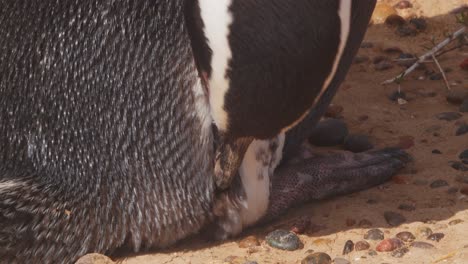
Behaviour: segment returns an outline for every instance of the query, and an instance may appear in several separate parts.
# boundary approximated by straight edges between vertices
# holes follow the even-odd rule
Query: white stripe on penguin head
[[[228,127],[228,116],[224,106],[225,96],[229,88],[229,80],[227,77],[227,72],[229,68],[229,63],[232,57],[232,53],[229,44],[230,27],[232,23],[233,19],[230,9],[232,0],[199,0],[201,15],[204,25],[204,33],[209,46],[212,51],[212,57],[211,64],[212,72],[209,81],[209,98],[212,115],[215,123],[220,131],[226,131]]]

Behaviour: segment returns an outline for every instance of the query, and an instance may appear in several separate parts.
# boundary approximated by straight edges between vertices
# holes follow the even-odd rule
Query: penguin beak
[[[218,189],[224,190],[229,188],[233,179],[237,175],[245,154],[250,144],[252,143],[253,139],[252,137],[245,137],[232,140],[227,140],[224,136],[220,135],[220,139],[221,141],[216,148],[215,165],[214,174],[215,172],[215,182]]]

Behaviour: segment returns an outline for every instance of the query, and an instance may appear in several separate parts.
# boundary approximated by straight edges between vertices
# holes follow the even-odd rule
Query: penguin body
[[[326,107],[326,102],[319,104],[324,95],[335,93],[362,38],[375,1],[330,0],[269,0],[216,0],[100,1],[96,0],[30,1],[0,1],[0,212],[0,262],[68,263],[89,252],[110,253],[123,246],[130,246],[134,251],[165,247],[199,231],[213,221],[224,231],[223,237],[239,233],[243,228],[259,221],[267,212],[270,201],[271,176],[282,159],[290,138],[286,132]],[[216,151],[224,153],[226,149],[219,147],[219,141],[232,155],[223,162],[235,161],[224,176],[225,165],[220,167],[221,176],[237,177],[241,184],[227,185],[229,192],[217,192]],[[233,195],[248,207],[233,212],[234,218],[226,218],[215,209]],[[357,27],[346,27],[358,21]],[[348,40],[354,33],[356,40]]]

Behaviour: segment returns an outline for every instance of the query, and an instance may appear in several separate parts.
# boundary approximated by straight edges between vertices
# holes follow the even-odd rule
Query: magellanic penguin
[[[323,111],[344,76],[364,34],[375,1],[320,0],[209,0],[119,0],[38,0],[0,1],[0,263],[71,263],[84,254],[92,252],[111,254],[121,247],[130,247],[135,251],[168,246],[211,225],[216,225],[220,238],[239,233],[244,227],[279,215],[294,203],[360,189],[382,182],[404,165],[404,153],[397,150],[383,150],[363,154],[359,158],[347,156],[307,160],[297,166],[298,170],[287,167],[276,168],[284,154],[297,152],[298,144]],[[338,190],[329,187],[340,183]],[[235,179],[223,181],[225,175]]]

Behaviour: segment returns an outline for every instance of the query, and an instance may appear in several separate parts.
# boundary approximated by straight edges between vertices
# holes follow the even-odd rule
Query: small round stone
[[[403,242],[400,240],[396,238],[389,238],[391,239],[386,239],[382,241],[377,245],[376,250],[380,252],[389,252],[394,251],[394,250],[403,246]]]
[[[438,242],[446,236],[442,233],[434,233],[430,235],[426,238],[429,240]]]
[[[449,222],[450,227],[451,226],[459,224],[465,222],[461,219],[456,219]]]
[[[430,187],[434,189],[436,188],[445,187],[449,185],[447,181],[439,179],[440,180],[437,180],[433,181],[430,185]]]
[[[387,222],[390,226],[398,226],[405,222],[406,220],[406,218],[402,215],[398,213],[390,211],[386,211],[385,213],[384,211],[384,217]]]
[[[353,241],[349,240],[345,242],[344,248],[342,254],[345,255],[346,255],[353,251],[354,249],[354,245]]]
[[[419,227],[417,230],[417,234],[420,236],[427,237],[433,233],[433,232],[430,228],[426,227]]]
[[[403,241],[404,242],[411,242],[415,240],[416,239],[414,235],[410,232],[404,231],[405,232],[401,232],[396,235],[396,237]]]
[[[456,170],[461,171],[468,171],[468,166],[466,166],[463,162],[459,162],[458,161],[454,162],[451,162],[451,167]]]
[[[406,22],[406,20],[402,17],[396,14],[394,14],[389,16],[388,16],[385,21],[385,24],[392,26],[400,26],[405,24]]]
[[[398,27],[396,31],[396,34],[402,37],[415,36],[418,34],[418,33],[415,27],[414,26],[406,25],[406,24]]]
[[[464,134],[468,133],[468,124],[461,124],[456,131],[455,135],[457,136],[466,135]]]
[[[432,150],[432,153],[435,154],[442,154],[442,152],[440,150],[436,149]]]
[[[261,245],[260,244],[260,243],[256,237],[254,236],[249,236],[239,241],[239,243],[238,244],[240,248],[248,248]]]
[[[393,68],[393,64],[390,62],[386,60],[385,60],[383,61],[382,61],[374,65],[375,70],[380,71],[388,70],[389,69]]]
[[[356,251],[361,251],[366,250],[370,248],[370,244],[368,242],[364,241],[358,241],[355,245],[354,247]]]
[[[457,112],[444,112],[436,115],[436,118],[440,120],[451,121],[453,121],[461,118],[462,116],[463,115]]]
[[[344,143],[344,147],[345,149],[355,153],[363,152],[372,149],[374,146],[370,141],[368,136],[364,135],[348,135],[345,140]]]
[[[351,262],[345,259],[341,258],[336,258],[333,260],[333,264],[350,264]]]
[[[391,257],[392,256],[396,258],[400,258],[404,256],[405,254],[409,252],[409,249],[407,247],[404,247],[397,249],[391,253]]]
[[[346,124],[342,120],[334,119],[327,119],[318,123],[313,130],[309,139],[310,143],[317,146],[334,146],[339,145],[343,143],[348,134],[348,129]]]
[[[448,194],[454,194],[458,192],[460,190],[456,187],[450,187],[447,191]]]
[[[369,240],[383,240],[384,238],[384,233],[379,229],[371,229],[364,235],[364,239]]]
[[[332,259],[331,258],[328,254],[320,252],[318,252],[309,255],[301,261],[301,264],[330,264],[332,263]]]
[[[460,87],[453,87],[452,89],[448,91],[448,93],[446,97],[447,101],[453,104],[460,104],[466,99],[468,99],[468,90],[464,88]]]
[[[397,91],[392,92],[388,97],[391,101],[397,101],[399,98],[407,100],[406,94],[405,92],[396,90]]]
[[[426,242],[418,241],[416,241],[411,243],[411,247],[423,249],[430,249],[435,247],[431,244]]]
[[[295,234],[291,232],[284,230],[275,230],[267,235],[266,238],[266,242],[271,246],[279,249],[291,251],[296,250],[301,246],[301,242],[298,236]]]
[[[398,208],[399,209],[405,211],[413,211],[417,208],[413,205],[409,204],[400,204]]]
[[[371,256],[376,256],[379,254],[374,250],[369,250],[368,255]]]

